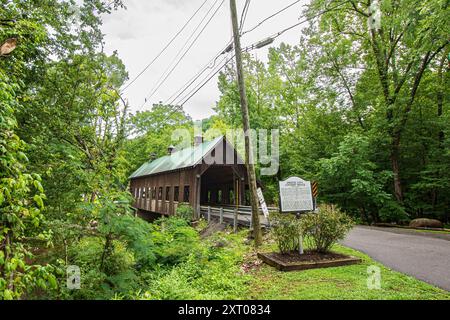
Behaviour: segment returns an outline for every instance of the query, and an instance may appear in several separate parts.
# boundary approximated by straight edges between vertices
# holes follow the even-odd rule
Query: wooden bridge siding
[[[131,189],[135,197],[134,206],[138,209],[154,212],[167,215],[173,215],[179,202],[183,202],[184,196],[184,187],[189,185],[189,203],[191,206],[195,206],[194,200],[195,192],[193,192],[195,172],[192,170],[183,170],[157,175],[133,179],[130,184]],[[178,202],[174,202],[174,187],[179,186],[179,193]],[[144,187],[146,192],[146,198],[142,198],[142,190],[140,198],[136,198],[138,194],[136,190],[139,189],[144,190]],[[156,195],[155,199],[151,199],[151,192],[152,188],[156,188]],[[166,201],[166,187],[170,187],[169,201]],[[158,199],[159,187],[162,187],[162,195],[161,200]]]

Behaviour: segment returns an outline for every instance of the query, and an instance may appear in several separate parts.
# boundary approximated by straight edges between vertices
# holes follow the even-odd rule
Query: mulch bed
[[[258,253],[258,257],[266,263],[276,268],[281,271],[286,271],[303,270],[317,268],[333,267],[342,266],[360,263],[361,259],[345,255],[332,252],[326,253],[320,253],[313,251],[305,251],[303,255],[301,255],[295,252],[287,254],[283,254],[274,252],[268,253]]]

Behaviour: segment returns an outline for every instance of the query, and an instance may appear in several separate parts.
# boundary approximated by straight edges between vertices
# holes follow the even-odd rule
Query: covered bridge
[[[247,203],[246,199],[248,184],[245,164],[231,144],[226,140],[223,135],[211,141],[203,142],[201,137],[195,137],[193,146],[178,151],[173,147],[169,147],[168,155],[145,163],[130,176],[130,184],[131,192],[135,199],[134,206],[140,214],[153,213],[165,215],[173,215],[180,203],[185,203],[193,206],[196,217],[200,217],[200,206],[209,205],[213,206],[234,205],[243,205]]]

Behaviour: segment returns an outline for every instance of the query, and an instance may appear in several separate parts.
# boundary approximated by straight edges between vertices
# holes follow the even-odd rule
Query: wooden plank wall
[[[146,177],[132,179],[130,183],[130,188],[135,200],[134,207],[141,210],[159,213],[165,215],[173,215],[178,205],[183,202],[185,186],[189,186],[189,204],[194,207],[195,205],[195,194],[194,190],[195,184],[195,169],[188,169]],[[178,186],[179,190],[178,201],[174,201],[174,186]],[[159,188],[162,188],[162,198],[158,200]],[[169,187],[169,201],[166,200],[166,195],[167,187]],[[153,188],[157,190],[153,192],[156,195],[153,199],[152,194]]]

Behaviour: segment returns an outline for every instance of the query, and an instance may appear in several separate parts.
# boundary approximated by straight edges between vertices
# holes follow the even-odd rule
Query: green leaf
[[[44,206],[42,198],[38,195],[35,195],[33,198],[37,205],[42,209]]]
[[[35,181],[33,182],[35,187],[39,192],[43,193],[44,191],[44,190],[41,183],[37,180],[33,180]]]
[[[8,290],[10,289],[5,289],[3,293],[3,296],[4,300],[13,300],[13,295],[12,291]]]

